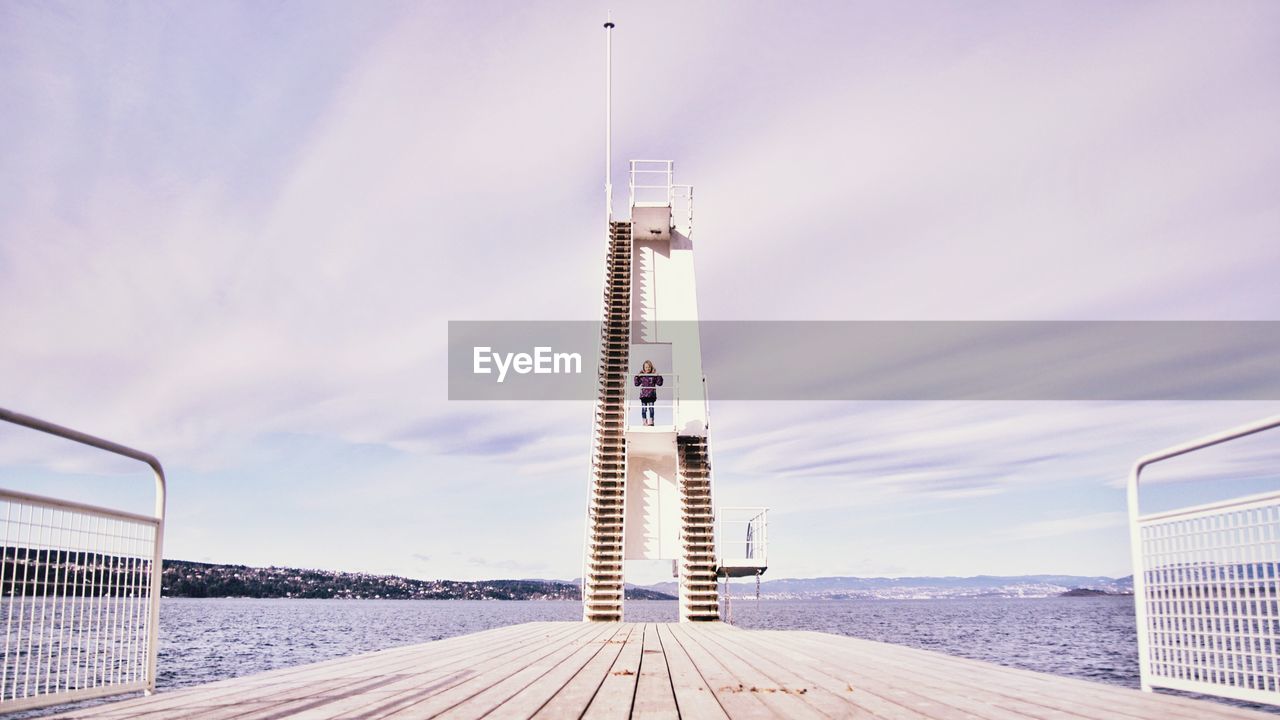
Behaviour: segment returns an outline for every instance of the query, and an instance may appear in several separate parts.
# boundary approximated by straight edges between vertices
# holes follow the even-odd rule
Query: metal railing
[[[653,388],[656,395],[654,406],[654,427],[673,428],[679,423],[679,375],[657,373],[652,375],[662,378],[663,384]],[[628,427],[643,426],[643,404],[641,400],[641,392],[649,388],[640,387],[635,384],[635,378],[641,374],[633,373],[627,378],[626,391],[626,408],[624,416]]]
[[[719,569],[723,575],[748,575],[761,573],[767,566],[768,536],[767,507],[725,507],[719,509],[717,516],[716,543]]]
[[[672,225],[688,235],[692,233],[693,211],[693,186],[686,184],[674,185],[673,160],[631,160],[629,174],[629,207],[667,207],[671,209]]]
[[[670,206],[672,201],[673,171],[673,160],[631,160],[629,171],[629,206]]]
[[[1146,515],[1140,513],[1139,494],[1142,471],[1157,463],[1278,427],[1280,417],[1275,417],[1145,456],[1135,463],[1127,484],[1141,683],[1143,691],[1159,687],[1280,705],[1280,490]]]
[[[0,568],[0,624],[4,629],[3,657],[0,666],[0,713],[136,691],[155,692],[166,478],[155,456],[28,416],[0,409],[0,419],[145,463],[154,472],[156,492],[154,516],[0,489],[0,536],[3,540]]]
[[[687,236],[691,235],[693,220],[693,185],[672,185],[670,189],[670,203],[672,211],[672,220],[673,226],[681,231]]]

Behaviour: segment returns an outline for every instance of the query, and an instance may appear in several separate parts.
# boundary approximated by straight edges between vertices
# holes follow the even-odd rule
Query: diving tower
[[[625,560],[667,560],[674,561],[681,621],[719,620],[718,577],[763,573],[763,534],[755,524],[744,528],[759,537],[744,545],[731,562],[717,556],[708,406],[698,326],[692,234],[692,186],[675,184],[672,160],[632,160],[629,172],[629,220],[609,220],[598,383],[595,411],[583,586],[584,620],[622,621]],[[641,395],[656,395],[647,421]]]

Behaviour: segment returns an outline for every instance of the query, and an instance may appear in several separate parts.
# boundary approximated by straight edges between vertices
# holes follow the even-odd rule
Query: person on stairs
[[[634,385],[641,388],[640,395],[643,425],[648,426],[654,426],[655,406],[657,396],[656,387],[663,386],[663,377],[657,374],[651,361],[645,360],[642,365],[640,374],[634,376]]]

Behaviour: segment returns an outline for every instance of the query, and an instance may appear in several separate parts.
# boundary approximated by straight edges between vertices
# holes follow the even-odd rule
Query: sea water
[[[162,604],[158,688],[174,688],[401,645],[424,642],[514,624],[537,621],[573,621],[581,619],[581,604],[569,601],[281,600],[227,599],[163,599]],[[1132,687],[1139,685],[1132,598],[1122,597],[1026,599],[775,601],[733,600],[733,622],[742,628],[811,630],[901,644],[1015,667]],[[627,621],[674,621],[678,615],[675,602],[627,601],[625,608]]]

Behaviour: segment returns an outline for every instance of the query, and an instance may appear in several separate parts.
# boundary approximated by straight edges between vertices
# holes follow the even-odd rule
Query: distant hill
[[[1075,588],[1059,594],[1060,597],[1086,597],[1109,596],[1117,594],[1112,592],[1088,588]]]
[[[240,565],[225,565],[166,559],[163,564],[163,595],[170,597],[210,598],[216,597],[292,598],[532,600],[579,600],[581,594],[577,584],[557,581],[537,580],[498,580],[476,581],[421,580],[385,575],[276,567],[257,568]],[[629,587],[625,591],[627,599],[676,600],[674,596],[650,589]]]
[[[797,579],[788,578],[762,581],[760,589],[762,599],[917,599],[983,597],[1053,597],[1074,589],[1092,589],[1108,594],[1132,593],[1132,577],[1115,578],[1099,576],[1044,575],[1019,576],[931,577],[927,576],[894,578],[845,576]],[[734,597],[755,595],[755,584],[749,578],[733,582],[731,589]],[[659,592],[674,593],[678,590],[675,582],[666,582],[645,587]]]
[[[479,581],[419,580],[396,576],[278,567],[263,568],[169,560],[164,561],[164,596],[179,597],[328,598],[556,600],[579,600],[579,580],[514,579]],[[1062,575],[870,578],[847,576],[767,580],[761,583],[761,599],[911,599],[1009,597],[1036,598],[1062,596],[1114,595],[1132,593],[1132,577],[1121,578]],[[626,599],[675,600],[678,587],[674,581],[641,587],[626,585]],[[755,583],[746,579],[732,582],[731,589],[734,597],[755,596]]]

